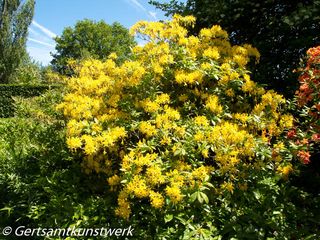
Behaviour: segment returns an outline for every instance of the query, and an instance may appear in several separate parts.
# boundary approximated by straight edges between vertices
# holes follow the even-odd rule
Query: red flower
[[[320,55],[320,46],[316,47],[308,49],[307,54],[310,55],[315,56]]]
[[[320,141],[320,134],[318,133],[314,134],[313,134],[311,138],[312,140],[318,142],[316,141]]]
[[[310,90],[309,87],[310,86],[306,83],[305,83],[300,86],[300,90],[306,92],[309,90]]]
[[[305,164],[311,163],[310,162],[310,153],[307,151],[298,151],[297,155],[300,159],[300,161],[301,161]]]
[[[310,80],[310,75],[307,73],[303,73],[299,78],[300,83],[305,83],[309,78]]]
[[[296,130],[292,129],[293,130],[289,130],[287,133],[287,137],[290,139],[294,138],[296,135]]]

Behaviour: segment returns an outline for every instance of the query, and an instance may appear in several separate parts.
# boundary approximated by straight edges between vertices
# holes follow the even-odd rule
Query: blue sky
[[[35,15],[32,23],[29,29],[29,35],[27,45],[28,52],[32,58],[44,65],[47,65],[51,60],[50,52],[54,52],[55,44],[54,37],[61,34],[64,28],[68,26],[74,26],[77,21],[87,18],[99,21],[103,19],[106,23],[111,24],[116,21],[129,28],[135,23],[140,20],[145,20],[154,21],[163,19],[167,19],[160,10],[156,9],[152,5],[148,4],[148,0],[36,0]]]

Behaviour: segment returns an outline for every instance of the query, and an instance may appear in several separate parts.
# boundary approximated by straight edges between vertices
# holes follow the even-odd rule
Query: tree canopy
[[[128,30],[120,24],[116,22],[110,25],[102,21],[97,22],[87,19],[84,20],[78,21],[74,27],[69,27],[65,28],[61,36],[55,39],[57,43],[56,48],[56,52],[53,56],[52,64],[55,70],[59,71],[60,73],[67,74],[67,63],[69,59],[79,60],[89,57],[102,60],[106,58],[112,51],[118,55],[120,60],[124,60],[129,53],[131,48],[135,43],[134,38],[130,36]]]
[[[8,83],[10,78],[15,71],[19,66],[22,60],[26,54],[26,43],[28,31],[28,27],[31,23],[33,17],[35,1],[33,0],[28,0],[24,2],[20,0],[0,0],[0,83]]]
[[[320,27],[319,23],[320,13],[320,0],[268,0],[264,1],[256,0],[226,0],[222,1],[210,0],[188,0],[184,2],[176,0],[162,2],[151,0],[150,3],[166,12],[166,15],[172,15],[176,13],[183,15],[194,15],[197,19],[196,25],[193,32],[195,35],[202,27],[209,27],[215,24],[219,24],[230,33],[230,41],[234,44],[240,44],[249,43],[258,48],[261,54],[260,64],[253,69],[254,75],[253,77],[258,81],[278,90],[287,95],[291,94],[297,78],[292,72],[299,64],[300,59],[308,48],[320,43],[319,33]]]

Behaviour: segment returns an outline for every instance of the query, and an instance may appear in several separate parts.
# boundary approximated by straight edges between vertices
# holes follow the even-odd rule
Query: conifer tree
[[[26,49],[26,44],[28,32],[28,28],[32,21],[34,13],[35,0],[26,0],[23,4],[23,1],[19,0],[0,0],[0,83],[8,83],[10,80],[10,78],[20,64],[24,56],[27,54]]]

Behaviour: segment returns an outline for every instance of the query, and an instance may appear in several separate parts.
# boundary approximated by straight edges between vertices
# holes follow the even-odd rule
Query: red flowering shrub
[[[320,46],[311,48],[307,51],[307,59],[305,67],[299,70],[301,74],[299,78],[300,85],[299,90],[296,91],[296,97],[298,109],[300,113],[299,125],[298,129],[290,130],[287,134],[288,139],[296,139],[295,144],[297,144],[299,150],[297,153],[298,158],[305,164],[308,164],[310,161],[310,155],[309,151],[318,152],[319,145],[320,139]]]
[[[309,115],[313,117],[318,120],[320,116],[320,88],[319,90],[320,84],[320,46],[314,48],[310,48],[307,52],[308,57],[306,67],[302,69],[302,73],[299,78],[300,86],[299,90],[296,92],[297,96],[298,104],[301,107],[305,105],[309,106],[311,111]],[[317,129],[319,130],[320,125]]]

